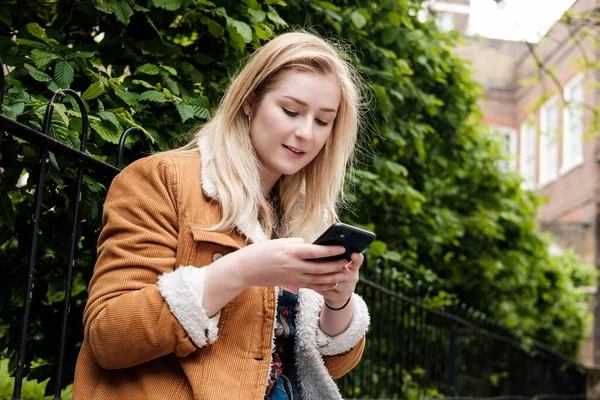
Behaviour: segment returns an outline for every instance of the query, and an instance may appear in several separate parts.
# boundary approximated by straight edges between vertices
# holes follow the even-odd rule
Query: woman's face
[[[257,104],[244,104],[244,111],[251,116],[250,138],[263,167],[262,184],[268,191],[282,175],[294,175],[315,158],[330,136],[341,98],[339,85],[334,75],[289,70],[283,73],[278,79],[273,89],[266,93]]]

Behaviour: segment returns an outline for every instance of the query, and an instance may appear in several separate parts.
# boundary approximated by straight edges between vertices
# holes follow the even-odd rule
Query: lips
[[[304,154],[304,152],[294,147],[289,146],[285,145],[283,145],[284,147],[294,153],[299,155]]]

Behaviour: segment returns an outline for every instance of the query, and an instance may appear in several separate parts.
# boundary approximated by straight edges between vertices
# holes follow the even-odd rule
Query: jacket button
[[[222,254],[218,253],[214,253],[213,258],[212,257],[213,262],[217,261],[218,260],[222,257]]]

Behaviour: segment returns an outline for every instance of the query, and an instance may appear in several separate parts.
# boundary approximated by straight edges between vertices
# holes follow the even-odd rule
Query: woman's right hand
[[[291,286],[314,289],[321,288],[325,285],[333,285],[337,282],[343,282],[348,278],[343,267],[349,262],[345,259],[334,261],[317,261],[313,259],[323,258],[343,254],[346,250],[341,246],[327,246],[304,243],[303,239],[299,238],[272,239],[264,242],[254,243],[224,257],[220,261],[232,263],[237,266],[236,271],[238,275],[242,280],[244,286]]]

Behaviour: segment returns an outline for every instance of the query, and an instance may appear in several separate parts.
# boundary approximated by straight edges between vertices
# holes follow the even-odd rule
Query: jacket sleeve
[[[89,299],[84,314],[84,339],[96,361],[103,368],[114,369],[131,367],[170,353],[183,357],[196,350],[198,346],[193,336],[188,333],[171,308],[167,298],[177,298],[173,294],[177,287],[177,283],[184,280],[202,282],[202,275],[184,279],[188,271],[175,269],[178,235],[177,200],[177,183],[169,159],[152,156],[132,163],[115,178],[108,192],[103,211],[103,228],[98,241],[98,258],[89,289]],[[188,303],[180,306],[190,308],[201,303],[200,293],[196,293]],[[197,338],[197,342],[209,343],[209,338]],[[162,294],[158,283],[160,275],[163,282]],[[215,326],[217,317],[206,320]],[[191,311],[201,316],[203,308]]]
[[[327,368],[331,376],[335,379],[340,378],[354,368],[360,360],[365,346],[365,336],[370,324],[370,317],[366,303],[359,295],[355,293],[353,301],[354,307],[354,313],[352,321],[346,330],[338,335],[331,337],[325,333],[318,327],[316,334],[317,345]]]
[[[356,367],[361,359],[365,347],[366,341],[365,337],[362,337],[356,345],[349,351],[339,355],[325,356],[323,357],[327,370],[333,379],[339,379]]]

